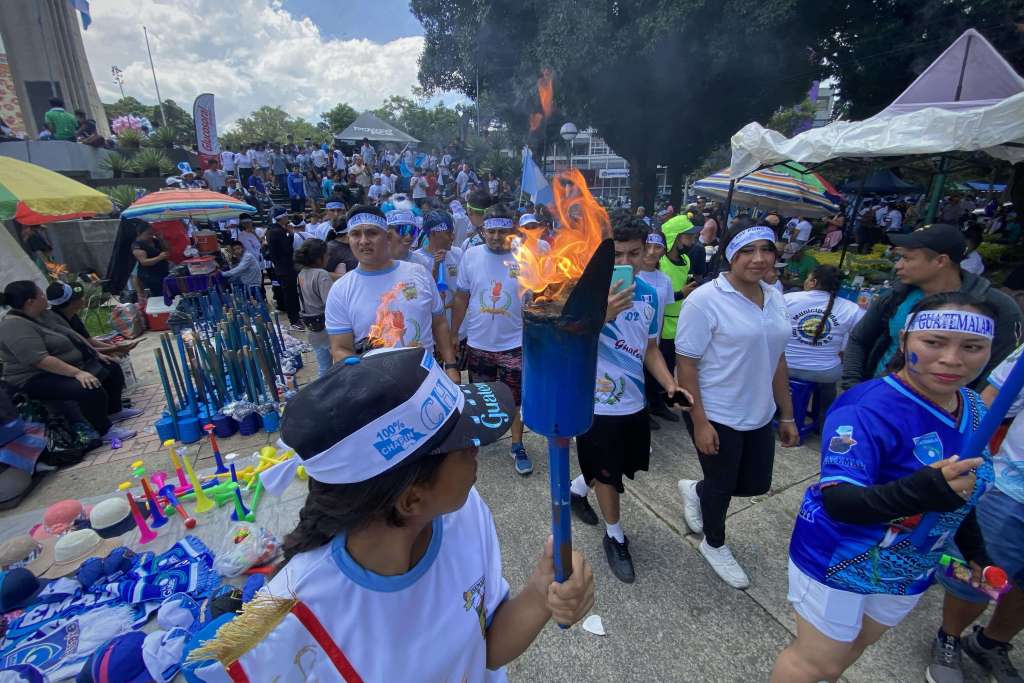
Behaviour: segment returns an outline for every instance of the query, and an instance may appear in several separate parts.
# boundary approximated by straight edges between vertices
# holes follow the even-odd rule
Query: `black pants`
[[[735,496],[744,497],[765,494],[769,489],[771,484],[775,450],[775,444],[771,423],[751,431],[738,431],[724,425],[712,422],[719,438],[718,454],[706,455],[697,450],[704,477],[696,486],[701,502],[705,539],[710,546],[718,548],[725,543],[725,521],[731,498]],[[692,420],[688,413],[683,413],[688,430],[693,438],[694,429]]]
[[[290,207],[292,213],[298,213],[303,211],[305,207],[305,197],[290,197]]]
[[[85,388],[75,379],[48,372],[43,372],[33,377],[19,389],[30,397],[41,400],[59,400],[74,401],[78,404],[83,416],[100,435],[105,435],[112,425],[108,415],[119,412],[122,408],[122,393],[124,386],[124,376],[118,364],[112,363],[103,366],[107,371],[100,388],[92,389]]]
[[[280,283],[280,296],[278,296],[276,301],[278,309],[282,310],[286,313],[291,324],[295,324],[300,323],[297,275],[294,271],[286,271],[282,272],[278,267],[275,271],[277,281]]]
[[[248,181],[251,176],[253,172],[252,168],[251,167],[247,168],[237,168],[238,175],[240,182],[241,187],[243,188],[247,187]]]
[[[644,366],[645,394],[648,411],[654,413],[658,413],[668,409],[661,393],[663,389],[659,383]],[[670,373],[674,373],[675,361],[675,350],[674,339],[659,339],[659,349]]]

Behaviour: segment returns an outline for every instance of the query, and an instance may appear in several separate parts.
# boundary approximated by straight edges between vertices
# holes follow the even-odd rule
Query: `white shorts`
[[[801,617],[828,638],[842,642],[853,642],[861,631],[863,615],[879,623],[889,627],[897,626],[916,605],[922,595],[859,594],[830,587],[817,581],[806,574],[790,560],[788,564],[789,587],[787,598]]]

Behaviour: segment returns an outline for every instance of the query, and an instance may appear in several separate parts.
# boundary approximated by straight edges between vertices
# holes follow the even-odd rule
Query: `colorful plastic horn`
[[[127,492],[126,496],[130,505],[131,513],[138,527],[140,534],[139,544],[147,544],[156,538],[157,534],[147,525],[143,516],[131,492]]]
[[[192,483],[192,490],[195,494],[196,498],[196,512],[202,514],[214,508],[215,504],[206,494],[200,483],[199,479],[194,470],[187,456],[184,460],[184,466]]]

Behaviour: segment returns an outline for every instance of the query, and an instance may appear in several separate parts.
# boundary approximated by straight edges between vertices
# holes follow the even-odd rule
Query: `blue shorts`
[[[977,517],[988,555],[994,564],[1005,570],[1015,586],[1024,588],[1024,504],[1017,501],[993,486],[981,499],[976,510]],[[966,601],[985,604],[990,601],[989,597],[966,584],[946,577],[941,568],[936,571],[937,582],[956,596]],[[950,544],[947,554],[963,557],[954,545]]]

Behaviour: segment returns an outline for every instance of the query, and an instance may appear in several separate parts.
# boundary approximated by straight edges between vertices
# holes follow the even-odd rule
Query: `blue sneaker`
[[[529,456],[522,444],[516,444],[512,446],[511,453],[514,459],[514,466],[517,473],[524,476],[531,474],[533,470],[533,466]]]

